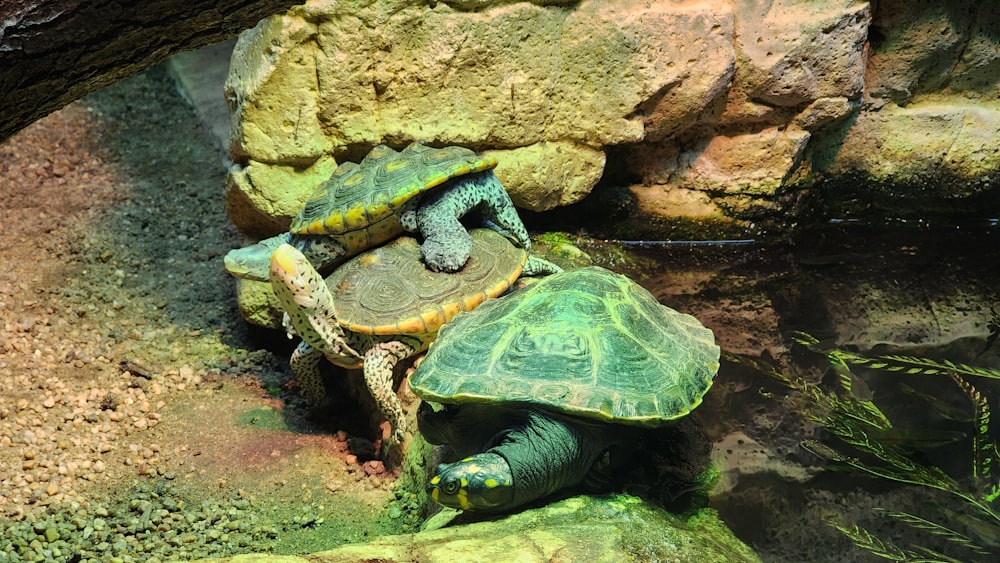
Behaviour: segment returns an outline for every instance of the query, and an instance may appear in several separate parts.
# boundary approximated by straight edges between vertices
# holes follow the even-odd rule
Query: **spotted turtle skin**
[[[695,318],[660,304],[649,292],[625,276],[595,266],[548,276],[527,288],[463,314],[444,327],[408,383],[423,400],[441,404],[439,408],[422,405],[419,416],[420,430],[430,443],[448,443],[464,460],[441,466],[428,487],[432,497],[442,504],[468,510],[507,510],[583,481],[604,456],[630,434],[627,428],[660,426],[688,414],[701,403],[719,367],[720,350],[712,332]]]
[[[267,282],[270,255],[281,243],[295,246],[321,273],[328,273],[348,258],[408,232],[422,234],[421,256],[428,268],[437,271],[457,271],[464,266],[471,252],[472,239],[459,220],[471,211],[481,211],[484,225],[510,238],[526,251],[531,250],[528,234],[508,194],[492,170],[497,164],[496,159],[479,155],[465,147],[453,146],[434,148],[415,142],[398,152],[385,145],[377,145],[360,163],[344,162],[310,197],[292,223],[289,231],[247,247],[231,251],[225,258],[226,269],[235,277]]]

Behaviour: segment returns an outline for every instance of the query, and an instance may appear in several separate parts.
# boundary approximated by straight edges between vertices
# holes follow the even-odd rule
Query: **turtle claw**
[[[453,241],[450,245],[438,240],[428,239],[421,245],[421,252],[424,261],[428,268],[434,271],[454,272],[463,269],[471,254],[472,241],[470,236],[463,232],[466,235],[457,241]]]

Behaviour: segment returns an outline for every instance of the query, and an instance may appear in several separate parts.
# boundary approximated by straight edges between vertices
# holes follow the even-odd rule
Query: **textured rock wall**
[[[399,146],[416,139],[432,144],[459,144],[494,153],[500,162],[497,172],[519,207],[540,211],[580,201],[600,182],[628,186],[644,214],[667,220],[692,219],[745,229],[756,222],[785,216],[796,195],[828,177],[856,172],[874,181],[902,181],[942,171],[963,181],[964,192],[990,190],[996,181],[981,179],[1000,170],[1000,37],[1000,9],[991,3],[882,0],[875,5],[862,1],[758,0],[647,1],[629,0],[535,1],[312,0],[243,34],[234,53],[227,93],[233,116],[231,147],[235,164],[229,178],[230,216],[250,238],[281,231],[309,193],[344,159],[356,160],[378,142]]]

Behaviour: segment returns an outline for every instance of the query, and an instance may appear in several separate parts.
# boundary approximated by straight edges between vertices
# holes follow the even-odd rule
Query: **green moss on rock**
[[[582,495],[493,520],[453,526],[412,534],[383,537],[367,543],[350,545],[305,557],[268,558],[273,562],[352,562],[361,560],[438,562],[462,560],[499,561],[549,561],[553,560],[607,562],[667,560],[675,561],[726,562],[760,561],[757,555],[734,536],[711,509],[700,510],[686,518],[675,516],[636,497],[625,495],[601,497]],[[245,555],[217,561],[246,563],[262,560],[263,555]]]

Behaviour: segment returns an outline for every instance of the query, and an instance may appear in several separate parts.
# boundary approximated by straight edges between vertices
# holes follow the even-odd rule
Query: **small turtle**
[[[426,265],[434,270],[456,271],[464,265],[471,251],[471,239],[459,219],[474,209],[482,212],[484,225],[512,238],[526,250],[531,250],[528,235],[508,194],[492,170],[498,162],[493,158],[481,157],[468,148],[453,146],[433,149],[415,141],[400,152],[383,145],[375,146],[359,164],[345,162],[312,194],[291,224],[290,231],[229,252],[225,258],[226,269],[236,277],[267,282],[270,254],[281,244],[289,244],[301,251],[318,270],[325,273],[347,258],[392,239],[404,231],[421,233],[424,239],[421,249]]]
[[[449,444],[463,460],[440,465],[427,487],[433,499],[444,505],[465,510],[499,511],[513,508],[589,478],[600,479],[611,450],[628,445],[629,426],[658,426],[685,415],[701,403],[719,366],[720,351],[712,332],[693,317],[661,305],[648,291],[624,276],[595,266],[552,275],[525,289],[458,316],[445,327],[409,380],[410,388],[423,399],[443,405],[422,404],[418,412],[419,430],[431,444]]]
[[[380,410],[393,427],[393,439],[401,443],[406,429],[401,405],[393,389],[393,370],[398,361],[424,351],[442,325],[460,312],[474,309],[486,300],[504,293],[522,273],[536,275],[558,271],[559,267],[534,257],[529,259],[525,250],[516,247],[502,235],[487,229],[474,229],[471,234],[473,244],[471,257],[463,268],[454,274],[428,271],[421,262],[419,242],[410,237],[401,237],[383,246],[355,257],[341,266],[325,280],[299,250],[290,245],[280,245],[270,256],[270,279],[272,287],[294,330],[303,339],[291,357],[291,367],[308,401],[316,405],[325,397],[317,363],[324,356],[333,364],[347,368],[363,368],[365,382]]]

